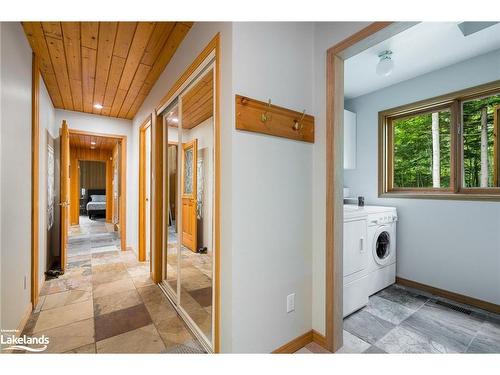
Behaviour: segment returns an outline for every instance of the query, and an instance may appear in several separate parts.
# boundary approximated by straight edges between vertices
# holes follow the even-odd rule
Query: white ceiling
[[[346,60],[345,65],[345,75],[344,86],[346,99],[354,98],[415,77],[500,48],[500,23],[494,25],[471,35],[464,37],[457,25],[460,22],[422,22]],[[386,49],[393,52],[392,56],[395,66],[393,72],[387,77],[378,76],[375,72],[376,66],[379,60],[378,54]]]

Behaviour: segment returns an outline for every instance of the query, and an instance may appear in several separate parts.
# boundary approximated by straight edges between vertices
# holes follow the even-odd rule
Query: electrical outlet
[[[295,293],[293,293],[287,296],[287,313],[290,313],[294,311],[295,309]]]

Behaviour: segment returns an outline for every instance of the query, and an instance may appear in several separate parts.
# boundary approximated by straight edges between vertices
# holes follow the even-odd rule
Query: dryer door
[[[377,228],[374,235],[373,244],[373,256],[375,261],[378,265],[383,266],[390,264],[394,262],[395,250],[395,237],[393,227],[385,225]]]

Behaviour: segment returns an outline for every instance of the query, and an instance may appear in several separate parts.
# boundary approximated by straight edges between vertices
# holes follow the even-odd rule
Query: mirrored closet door
[[[209,350],[213,350],[214,337],[214,235],[215,148],[214,109],[214,65],[210,62],[204,70],[196,74],[163,113],[166,137],[165,152],[165,198],[167,222],[165,228],[167,235],[166,248],[164,254],[164,287],[184,319],[188,325]]]

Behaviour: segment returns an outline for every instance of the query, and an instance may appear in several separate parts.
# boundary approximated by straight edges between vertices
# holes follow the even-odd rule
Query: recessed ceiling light
[[[98,109],[102,109],[103,107],[101,104],[97,103],[95,105],[94,103],[94,108]]]
[[[94,141],[89,142],[92,144],[90,145],[96,145],[96,142]]]
[[[178,118],[174,117],[175,118],[171,118],[171,121],[174,123],[178,123],[179,119],[178,121]]]

